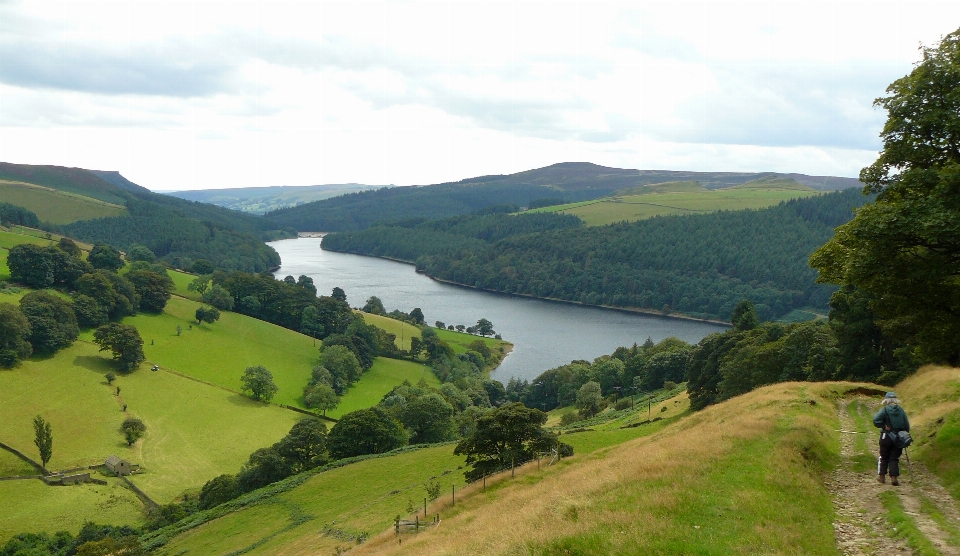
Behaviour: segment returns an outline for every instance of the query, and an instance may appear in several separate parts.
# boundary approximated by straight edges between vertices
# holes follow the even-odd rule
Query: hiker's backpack
[[[913,440],[909,432],[905,431],[900,431],[896,433],[891,433],[892,440],[895,446],[901,449],[906,448],[911,445]]]

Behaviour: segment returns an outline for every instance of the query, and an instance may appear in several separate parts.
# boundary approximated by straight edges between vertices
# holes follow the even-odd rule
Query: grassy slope
[[[143,465],[146,472],[133,480],[157,501],[165,502],[185,490],[197,489],[206,481],[222,473],[235,472],[251,452],[279,440],[302,415],[290,411],[254,402],[248,398],[166,372],[150,372],[146,366],[133,374],[118,377],[110,387],[103,376],[113,367],[95,345],[79,341],[49,359],[28,361],[14,370],[0,372],[0,388],[6,395],[0,410],[0,439],[34,457],[32,416],[39,414],[51,422],[54,434],[54,453],[48,468],[55,469],[101,463],[108,455],[115,454]],[[148,428],[146,439],[130,448],[123,440],[118,428],[125,417],[121,404],[128,404],[127,414],[143,419]],[[121,396],[114,395],[116,386],[121,387]]]
[[[757,209],[775,205],[781,201],[818,194],[816,191],[789,180],[778,179],[752,182],[738,186],[719,190],[686,190],[674,191],[669,189],[663,193],[651,193],[612,197],[594,202],[552,207],[542,210],[576,215],[591,226],[603,225],[621,221],[633,221],[666,215],[685,214],[726,210]]]
[[[414,385],[423,379],[429,386],[439,387],[441,383],[431,371],[424,365],[408,361],[381,358],[376,359],[372,368],[365,372],[360,381],[351,387],[347,393],[341,398],[341,403],[336,409],[327,412],[328,416],[338,418],[347,413],[375,405],[395,386],[407,381]]]
[[[160,554],[223,554],[246,549],[261,542],[247,554],[332,554],[338,546],[349,547],[356,543],[319,534],[325,527],[332,526],[349,534],[376,533],[391,525],[395,515],[406,515],[408,502],[422,505],[424,494],[423,484],[434,476],[438,476],[447,496],[451,485],[463,486],[463,476],[455,470],[463,463],[463,457],[453,456],[453,446],[446,445],[383,458],[364,461],[316,475],[294,490],[247,507],[205,524],[176,538],[161,550]]]
[[[41,221],[57,224],[67,224],[80,220],[126,215],[126,207],[73,193],[20,182],[0,180],[0,198],[7,202],[23,207],[36,213]]]
[[[396,344],[400,350],[409,350],[412,337],[422,337],[419,328],[411,324],[383,316],[366,313],[362,313],[365,322],[376,326],[384,330],[389,333],[396,335]]]
[[[9,538],[17,533],[67,530],[75,534],[86,521],[119,525],[139,526],[142,522],[142,504],[132,492],[123,486],[119,480],[99,477],[108,481],[108,485],[85,484],[77,486],[51,487],[38,480],[0,481],[0,498],[6,510],[0,512],[0,547]]]
[[[765,388],[674,422],[655,434],[569,459],[550,472],[530,470],[521,481],[506,482],[494,493],[468,495],[454,508],[446,509],[443,527],[428,534],[404,538],[403,550],[424,554],[456,553],[461,554],[605,554],[678,553],[719,554],[760,552],[779,553],[833,553],[832,506],[820,478],[838,451],[837,441],[822,431],[836,428],[830,385],[786,384]],[[358,553],[391,553],[400,550],[387,535],[364,546]],[[805,402],[812,398],[819,402],[814,406]]]
[[[278,404],[301,405],[302,388],[307,384],[312,369],[318,359],[318,352],[313,339],[295,332],[232,312],[223,312],[220,320],[212,324],[197,325],[193,317],[198,304],[194,301],[173,297],[162,314],[141,314],[123,320],[137,327],[144,341],[144,351],[148,361],[190,376],[236,391],[241,389],[240,377],[248,366],[262,365],[271,371],[279,389],[273,401]],[[87,331],[80,336],[87,339],[92,338],[92,331]],[[181,336],[175,335],[178,324],[182,328]]]

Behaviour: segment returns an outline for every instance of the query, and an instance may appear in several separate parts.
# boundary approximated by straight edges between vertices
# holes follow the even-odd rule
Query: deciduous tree
[[[466,462],[473,467],[464,473],[468,480],[474,480],[496,471],[528,460],[557,446],[557,437],[554,433],[544,430],[543,426],[547,420],[547,415],[539,410],[529,408],[518,402],[512,402],[487,412],[478,418],[475,432],[460,442],[453,452],[458,455],[466,455]]]
[[[30,335],[30,322],[18,307],[9,303],[0,303],[0,367],[9,368],[15,366],[23,359],[30,356],[33,347],[27,339]]]
[[[117,362],[119,369],[123,372],[130,372],[136,369],[145,359],[143,348],[143,341],[138,331],[134,326],[120,323],[109,323],[98,327],[94,334],[94,342],[100,346],[100,351],[111,351],[113,355],[113,360]]]
[[[346,414],[333,426],[328,436],[328,446],[331,457],[338,459],[366,454],[383,453],[404,446],[407,442],[407,436],[401,424],[380,407],[368,408]]]
[[[131,446],[145,434],[146,426],[141,419],[131,417],[124,420],[121,426],[121,430],[129,446]]]
[[[250,393],[255,400],[269,402],[278,390],[278,388],[273,381],[273,376],[271,372],[262,366],[247,367],[241,378],[242,385],[242,390]]]
[[[960,364],[960,245],[960,71],[960,29],[944,37],[936,46],[923,48],[923,57],[910,74],[893,82],[874,104],[887,110],[888,117],[880,136],[884,146],[877,160],[860,172],[860,181],[866,184],[864,193],[877,194],[876,201],[859,209],[854,219],[836,229],[833,238],[811,256],[811,265],[820,271],[819,281],[853,286],[872,296],[869,305],[883,333],[899,342],[916,346],[916,354],[926,361]]]

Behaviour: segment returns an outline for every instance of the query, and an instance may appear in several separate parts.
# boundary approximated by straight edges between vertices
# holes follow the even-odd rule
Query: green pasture
[[[441,383],[426,365],[419,364],[414,362],[377,357],[371,369],[364,373],[360,381],[353,385],[341,399],[341,403],[336,409],[327,412],[328,416],[337,418],[350,412],[374,406],[391,390],[396,386],[406,381],[414,385],[423,379],[430,387],[439,387]]]
[[[507,352],[512,348],[512,344],[504,340],[498,340],[494,338],[485,337],[443,329],[434,329],[440,339],[449,344],[456,354],[464,353],[469,350],[468,346],[477,340],[481,340],[489,347],[491,351],[499,351],[501,347]]]
[[[242,374],[247,367],[261,365],[270,370],[279,389],[272,402],[302,407],[302,391],[319,359],[319,352],[312,338],[269,323],[224,310],[216,323],[198,325],[193,317],[198,306],[197,302],[173,296],[162,314],[141,313],[123,320],[138,329],[144,342],[144,352],[148,361],[174,371],[235,391],[240,391]],[[81,333],[83,339],[92,339],[92,330]],[[177,335],[177,325],[181,326],[181,335]]]
[[[38,469],[12,453],[0,448],[0,477],[35,475],[41,473]]]
[[[67,224],[80,220],[127,215],[126,207],[80,195],[50,188],[19,182],[0,180],[0,196],[4,201],[27,209],[37,214],[41,221],[56,224]]]
[[[421,334],[420,330],[417,326],[388,317],[361,312],[366,323],[374,325],[384,330],[389,333],[396,335],[396,344],[399,350],[410,350],[411,338],[416,337],[420,338]]]
[[[786,200],[816,195],[816,191],[789,180],[777,179],[752,182],[729,188],[714,190],[686,190],[616,196],[592,202],[550,207],[542,210],[575,215],[591,226],[604,225],[622,221],[633,221],[668,215],[704,213],[725,210],[759,209],[775,205]]]
[[[41,237],[23,232],[28,229],[19,227],[15,227],[8,230],[4,229],[0,229],[0,248],[8,250],[12,247],[17,245],[26,243],[44,246],[48,246],[54,243],[54,241]],[[51,236],[58,240],[60,236]]]
[[[116,479],[98,476],[108,481],[108,485],[87,484],[67,486],[49,486],[37,479],[29,480],[0,481],[0,500],[4,509],[0,514],[0,546],[15,534],[26,532],[40,533],[64,530],[76,534],[85,522],[90,521],[102,524],[140,526],[143,522],[143,505],[133,492]]]
[[[182,492],[198,490],[207,480],[224,473],[235,473],[251,453],[282,438],[303,415],[274,406],[255,402],[244,396],[164,371],[152,372],[146,364],[132,374],[118,376],[110,386],[103,376],[113,368],[108,355],[90,343],[79,341],[48,359],[27,361],[13,370],[0,372],[0,386],[5,398],[0,410],[0,419],[5,425],[0,431],[0,440],[37,459],[33,440],[32,417],[38,414],[51,422],[54,438],[53,458],[47,467],[52,470],[101,463],[107,456],[114,454],[142,465],[145,473],[132,477],[133,481],[158,502],[165,503]],[[147,426],[147,433],[142,441],[129,448],[118,430],[126,415],[141,418]]]
[[[365,532],[374,536],[391,526],[396,515],[406,516],[408,503],[421,508],[425,494],[424,483],[436,476],[442,487],[441,496],[449,497],[452,484],[459,489],[464,483],[462,472],[457,470],[463,463],[463,457],[453,455],[453,445],[447,445],[363,461],[318,474],[296,488],[206,523],[177,537],[158,552],[165,555],[242,553],[256,555],[287,553],[333,554],[338,546],[348,547],[356,542],[339,540],[333,535],[325,536],[320,532],[328,526],[343,533],[355,535]]]
[[[179,296],[196,301],[200,301],[200,294],[195,291],[190,291],[189,286],[197,276],[192,274],[177,270],[168,269],[168,274],[174,283],[174,289],[173,293]]]

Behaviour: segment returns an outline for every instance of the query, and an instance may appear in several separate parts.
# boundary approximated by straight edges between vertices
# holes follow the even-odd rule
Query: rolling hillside
[[[176,267],[189,267],[196,259],[205,259],[222,269],[261,272],[279,265],[279,257],[272,248],[264,244],[265,240],[289,237],[291,233],[270,228],[270,223],[258,217],[207,204],[188,201],[154,193],[127,180],[118,173],[52,166],[37,166],[0,163],[0,200],[35,211],[48,230],[69,235],[87,242],[105,242],[126,251],[134,244],[145,245],[164,261]]]
[[[850,444],[846,439],[875,439],[871,424],[861,416],[846,425],[869,435],[855,438],[837,431],[852,406],[871,413],[885,388],[854,383],[787,383],[766,387],[694,414],[684,409],[685,395],[656,404],[667,418],[637,427],[564,433],[578,447],[574,456],[549,466],[547,460],[522,467],[512,479],[508,470],[485,484],[464,485],[451,446],[441,446],[375,459],[293,480],[286,486],[226,505],[221,510],[143,538],[161,544],[158,554],[412,554],[698,554],[777,553],[838,554],[839,545],[869,553],[883,546],[909,553],[950,553],[956,549],[958,478],[957,466],[940,464],[957,452],[955,447],[939,458],[940,438],[956,443],[960,410],[952,395],[960,385],[960,369],[928,367],[897,386],[917,431],[916,456],[934,471],[894,492],[890,485],[878,485],[865,470],[862,486],[836,484],[836,473],[853,473],[871,446]],[[440,514],[441,526],[395,536],[392,518],[422,512],[423,485],[436,476],[445,490],[426,510],[429,517]],[[842,503],[853,488],[871,508],[847,516]],[[944,484],[955,498],[929,495],[938,482]],[[904,507],[916,501],[917,507],[904,515],[897,493]],[[865,536],[854,538],[844,532],[860,530]],[[457,488],[456,505],[451,504],[451,487]]]
[[[294,228],[300,231],[340,231],[361,230],[377,222],[389,222],[415,218],[440,219],[473,212],[496,205],[514,205],[525,207],[536,200],[560,199],[566,202],[581,202],[607,197],[618,191],[654,184],[669,182],[696,181],[708,189],[728,187],[763,178],[785,178],[818,190],[832,190],[862,186],[856,179],[809,176],[794,174],[650,171],[610,168],[588,163],[561,163],[542,168],[506,175],[483,176],[450,183],[412,187],[400,187],[347,195],[271,212],[266,215],[277,227]]]
[[[629,222],[667,215],[701,214],[723,210],[742,210],[766,208],[787,200],[816,195],[817,191],[789,178],[762,178],[726,188],[709,190],[694,182],[674,182],[636,187],[619,191],[614,196],[593,201],[567,205],[562,205],[533,210],[576,215],[589,226],[600,226],[624,221]]]

